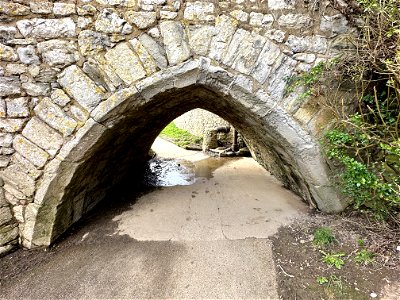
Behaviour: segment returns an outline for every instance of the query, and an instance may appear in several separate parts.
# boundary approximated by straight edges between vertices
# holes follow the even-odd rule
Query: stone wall
[[[183,1],[177,0],[72,0],[56,1],[0,0],[0,176],[4,181],[4,195],[7,205],[1,197],[0,247],[7,247],[15,242],[15,231],[19,233],[19,241],[26,247],[48,245],[104,196],[108,187],[113,185],[129,171],[133,163],[130,157],[141,158],[159,131],[174,118],[187,111],[200,107],[220,115],[254,143],[253,152],[259,154],[260,163],[271,170],[285,184],[312,204],[326,211],[339,211],[345,206],[330,185],[324,160],[314,139],[317,131],[325,124],[326,112],[315,106],[309,107],[296,100],[302,89],[287,94],[285,89],[288,77],[307,71],[319,62],[334,57],[349,45],[348,40],[354,33],[343,16],[326,1],[276,0]],[[262,159],[267,151],[274,160]],[[134,152],[128,145],[138,145]],[[13,214],[11,219],[8,206]]]
[[[179,128],[186,130],[192,134],[200,137],[203,136],[206,131],[222,126],[231,126],[228,122],[216,115],[208,111],[201,109],[194,109],[180,116],[174,120],[175,125]]]

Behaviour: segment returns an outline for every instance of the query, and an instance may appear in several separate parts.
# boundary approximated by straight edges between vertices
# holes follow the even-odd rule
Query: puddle
[[[213,178],[214,171],[228,162],[234,160],[231,158],[218,158],[210,157],[197,161],[192,162],[192,161],[182,159],[162,158],[155,157],[148,162],[148,168],[145,174],[144,183],[149,186],[158,187],[181,186],[194,184],[198,178],[204,178],[209,179]]]

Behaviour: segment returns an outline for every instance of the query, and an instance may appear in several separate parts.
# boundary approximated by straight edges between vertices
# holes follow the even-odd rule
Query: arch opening
[[[66,147],[66,151],[61,151],[58,159],[47,167],[51,174],[49,180],[43,182],[35,201],[33,224],[29,227],[32,231],[24,234],[27,244],[31,247],[51,244],[63,232],[115,189],[126,178],[134,180],[142,175],[150,147],[163,128],[177,117],[188,111],[197,108],[205,109],[223,118],[244,135],[254,158],[290,189],[310,204],[326,211],[339,211],[346,205],[338,199],[336,193],[329,184],[324,163],[319,153],[319,149],[310,136],[286,113],[274,104],[268,103],[268,99],[262,99],[263,95],[256,95],[240,87],[234,88],[230,82],[228,86],[224,82],[226,78],[214,78],[200,82],[197,78],[193,83],[185,75],[181,82],[174,80],[173,86],[161,88],[152,82],[149,89],[144,88],[138,93],[122,92],[124,101],[118,101],[109,112],[91,123],[76,140],[71,142],[72,146]],[[331,199],[325,199],[329,192]]]

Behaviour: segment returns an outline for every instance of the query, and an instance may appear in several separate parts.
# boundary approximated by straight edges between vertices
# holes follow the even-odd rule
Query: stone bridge
[[[271,0],[185,1],[175,0],[92,0],[38,1],[0,1],[0,56],[1,60],[0,73],[0,178],[0,252],[5,252],[18,243],[28,248],[49,245],[117,186],[125,178],[131,178],[140,173],[151,144],[162,129],[176,117],[194,108],[202,108],[219,115],[232,124],[248,141],[254,158],[292,190],[313,206],[327,212],[339,212],[347,205],[336,192],[329,178],[329,169],[316,139],[331,116],[327,110],[305,104],[298,100],[301,88],[289,93],[285,88],[289,77],[309,70],[318,63],[339,55],[347,37],[354,33],[340,13],[325,1]]]

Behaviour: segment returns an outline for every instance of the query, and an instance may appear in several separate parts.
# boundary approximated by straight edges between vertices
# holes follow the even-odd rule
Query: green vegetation
[[[355,262],[366,265],[373,263],[375,255],[376,254],[366,249],[362,249],[362,250],[356,252],[354,259]]]
[[[344,265],[345,263],[343,259],[340,258],[346,255],[345,254],[345,253],[340,252],[338,253],[328,253],[321,250],[320,251],[323,255],[322,261],[328,265],[329,266],[333,266],[340,270]]]
[[[313,243],[318,246],[321,247],[327,246],[331,244],[336,240],[333,234],[331,229],[327,227],[320,227],[315,230],[314,233]]]
[[[201,144],[203,138],[195,136],[186,131],[179,128],[172,122],[166,126],[160,133],[160,137],[164,138],[183,148],[189,145],[197,144]]]
[[[325,284],[329,282],[328,278],[327,278],[324,276],[318,276],[317,279],[317,283],[321,285]]]
[[[371,211],[377,219],[388,220],[396,226],[400,226],[400,222],[396,216],[400,211],[400,13],[399,0],[347,0],[348,7],[342,10],[353,25],[359,24],[359,36],[347,41],[341,56],[329,62],[318,64],[308,72],[289,79],[289,87],[286,92],[293,92],[299,85],[305,89],[299,97],[301,101],[310,100],[311,96],[318,97],[318,104],[329,108],[336,117],[337,121],[326,133],[323,141],[327,154],[333,165],[339,171],[337,181],[344,195],[352,199],[355,209],[365,212]],[[353,92],[347,93],[352,88]]]

